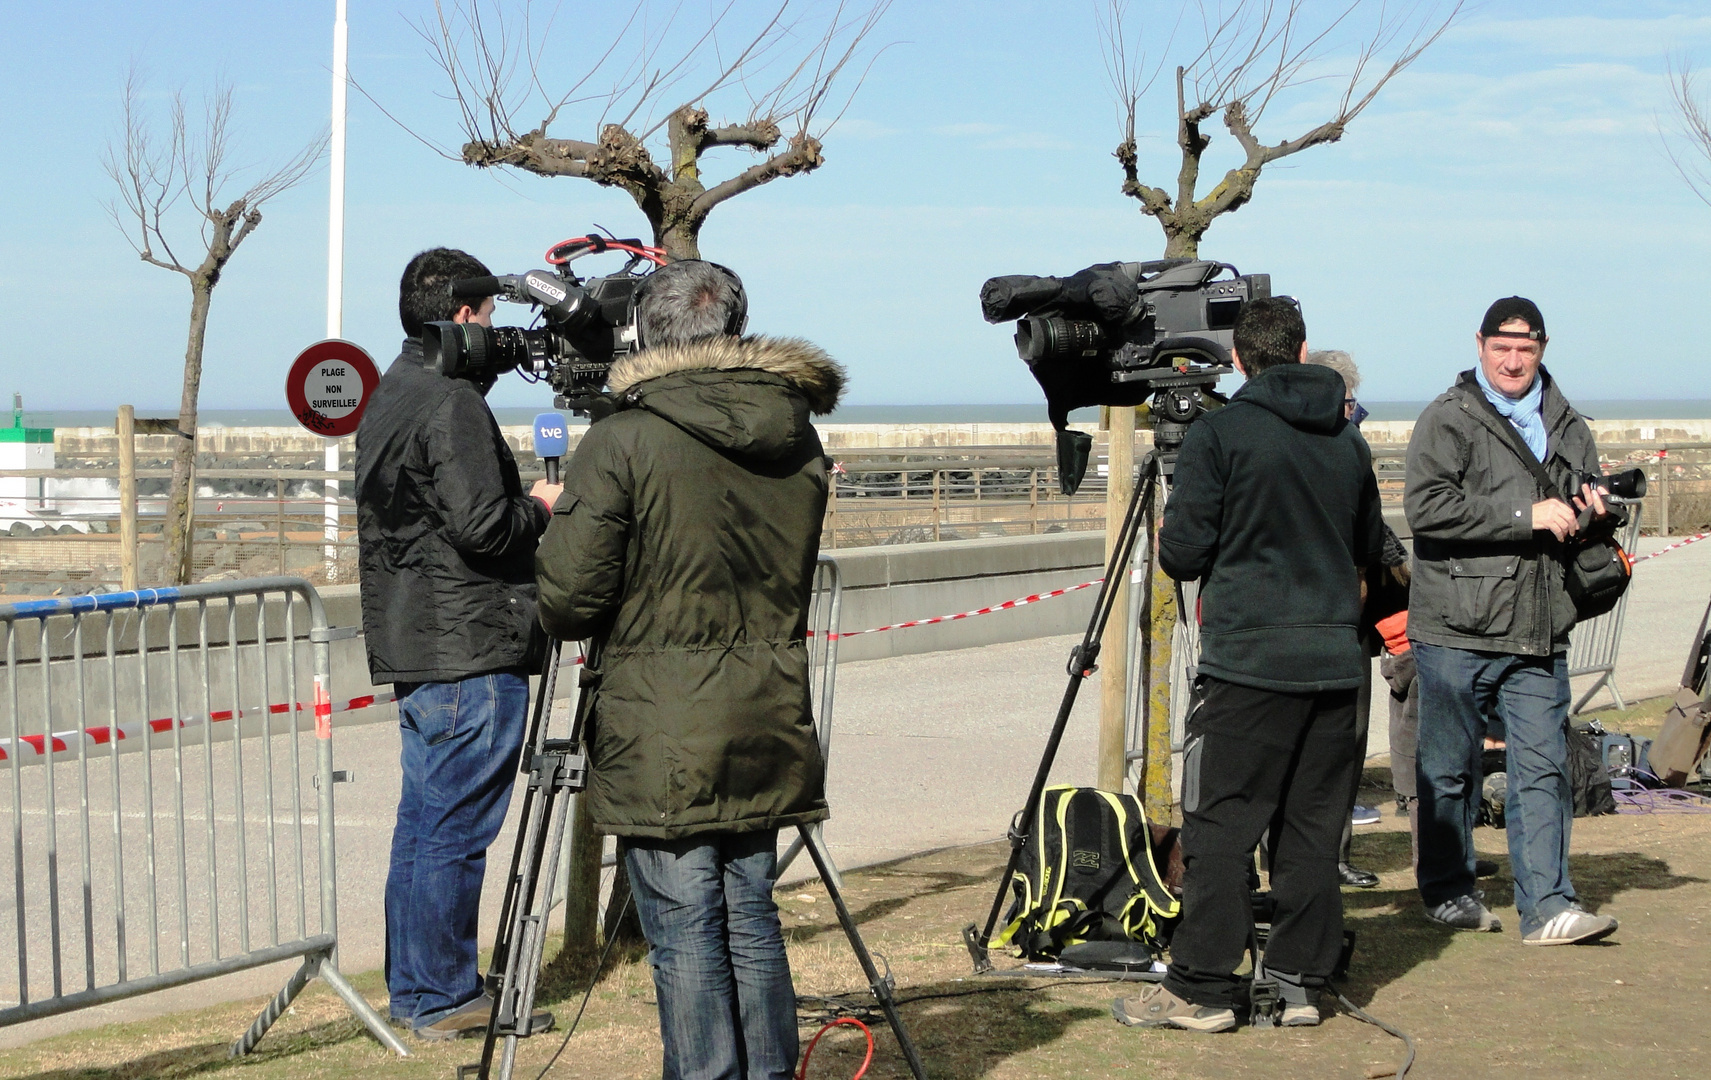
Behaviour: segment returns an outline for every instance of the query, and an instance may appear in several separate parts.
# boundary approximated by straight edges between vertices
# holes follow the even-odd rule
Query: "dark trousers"
[[[1345,817],[1339,851],[1339,860],[1344,863],[1350,862],[1353,830],[1352,816],[1358,795],[1358,789],[1364,773],[1364,766],[1369,739],[1372,686],[1371,666],[1369,662],[1365,668],[1362,685],[1356,692],[1355,733],[1356,747],[1351,768],[1352,781],[1349,788],[1348,803],[1349,814]]]
[[[1394,791],[1399,798],[1413,801],[1417,794],[1416,771],[1416,750],[1419,726],[1419,687],[1414,655],[1411,649],[1395,655],[1387,654],[1381,659],[1381,672],[1389,687],[1389,735]]]
[[[1419,684],[1413,652],[1409,649],[1399,654],[1385,654],[1381,661],[1381,672],[1389,686],[1389,730],[1391,763],[1394,791],[1410,819],[1412,866],[1418,871],[1419,845],[1416,750],[1419,726]]]
[[[1522,934],[1530,933],[1576,902],[1567,862],[1573,820],[1566,732],[1570,693],[1566,656],[1516,656],[1413,643],[1420,686],[1420,713],[1416,763],[1419,804],[1419,854],[1417,877],[1421,896],[1428,908],[1475,890],[1473,831],[1479,809],[1482,741],[1489,717],[1501,717],[1506,727],[1508,780],[1506,830]]]
[[[1300,694],[1258,690],[1202,676],[1195,685],[1196,700],[1187,722],[1183,787],[1185,873],[1182,921],[1174,935],[1165,986],[1185,1001],[1216,1007],[1229,1007],[1253,921],[1248,881],[1253,851],[1263,836],[1271,836],[1271,891],[1277,907],[1266,955],[1267,968],[1320,981],[1332,973],[1342,945],[1342,904],[1337,868],[1339,845],[1348,810],[1355,755],[1355,689]]]

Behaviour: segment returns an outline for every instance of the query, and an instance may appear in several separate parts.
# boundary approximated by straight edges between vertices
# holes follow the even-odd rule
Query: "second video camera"
[[[1075,492],[1086,469],[1092,437],[1068,428],[1068,412],[1084,406],[1135,406],[1150,402],[1149,418],[1157,445],[1167,449],[1179,445],[1188,424],[1206,410],[1218,377],[1233,372],[1230,352],[1237,315],[1248,300],[1272,296],[1269,274],[1243,275],[1227,263],[1181,258],[1139,262],[1094,264],[1066,278],[1019,276],[992,277],[981,289],[982,312],[988,323],[1017,319],[1015,346],[1046,394],[1049,418],[1056,429],[1060,485],[1066,494]]]

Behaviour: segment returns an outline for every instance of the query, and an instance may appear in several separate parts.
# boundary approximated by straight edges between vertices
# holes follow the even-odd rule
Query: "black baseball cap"
[[[1542,342],[1547,340],[1544,321],[1537,305],[1531,300],[1518,296],[1510,296],[1496,301],[1487,310],[1480,328],[1480,335],[1485,336],[1523,337]],[[1505,323],[1515,319],[1526,321],[1530,328],[1528,332],[1503,331],[1499,328]]]

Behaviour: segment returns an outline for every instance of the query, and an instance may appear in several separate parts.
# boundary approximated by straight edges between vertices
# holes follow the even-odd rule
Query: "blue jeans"
[[[397,812],[385,897],[387,938],[385,968],[392,1017],[419,1027],[430,1024],[483,993],[478,968],[478,909],[488,848],[502,827],[516,778],[528,707],[528,680],[516,674],[490,674],[452,682],[398,685],[403,785]]]
[[[628,840],[626,859],[640,919],[649,946],[664,1049],[664,1080],[786,1080],[793,1076],[798,1052],[795,996],[773,893],[776,871],[776,829],[737,834],[705,834],[672,841]]]
[[[1418,885],[1428,908],[1476,889],[1471,833],[1477,819],[1482,780],[1480,759],[1487,712],[1504,721],[1507,738],[1507,836],[1522,934],[1530,933],[1576,901],[1568,867],[1572,812],[1566,733],[1570,695],[1566,656],[1534,657],[1472,651],[1414,642],[1419,687],[1419,718],[1416,767],[1419,815]]]

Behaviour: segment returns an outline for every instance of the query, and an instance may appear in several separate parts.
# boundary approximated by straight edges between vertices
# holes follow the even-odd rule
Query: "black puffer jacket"
[[[543,625],[557,638],[600,641],[588,792],[594,821],[605,833],[661,839],[792,826],[825,818],[824,771],[810,709],[806,621],[828,487],[827,461],[808,413],[831,411],[843,386],[842,371],[817,347],[791,340],[725,338],[635,353],[613,367],[609,378],[621,410],[589,429],[565,469],[565,490],[536,557]]]
[[[1201,581],[1201,672],[1225,681],[1266,690],[1303,693],[1360,686],[1367,660],[1358,640],[1361,606],[1357,569],[1379,561],[1382,545],[1382,518],[1369,447],[1342,413],[1343,382],[1334,370],[1314,365],[1287,364],[1264,371],[1244,385],[1227,406],[1193,423],[1183,444],[1160,535],[1160,565],[1172,578]]]
[[[356,439],[356,487],[363,623],[372,682],[379,684],[453,681],[473,675],[526,670],[538,663],[543,640],[537,626],[532,554],[550,516],[540,501],[524,493],[513,456],[481,394],[469,381],[443,377],[424,368],[420,343],[410,339],[382,379],[361,420]]]

